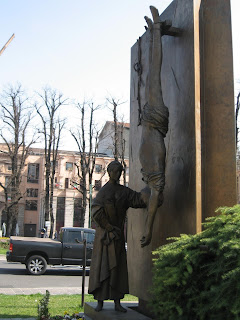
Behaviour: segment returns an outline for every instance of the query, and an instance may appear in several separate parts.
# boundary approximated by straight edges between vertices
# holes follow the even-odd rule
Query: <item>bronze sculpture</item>
[[[162,44],[161,40],[163,23],[160,20],[158,11],[154,6],[149,6],[153,17],[153,23],[150,18],[145,17],[150,34],[148,85],[146,91],[146,103],[143,109],[141,122],[142,124],[142,132],[141,143],[139,152],[139,156],[142,167],[142,173],[144,182],[150,187],[151,191],[147,210],[148,214],[147,218],[146,231],[141,240],[141,246],[143,247],[147,245],[151,242],[152,234],[153,224],[157,209],[163,202],[163,192],[165,184],[165,162],[166,150],[164,142],[164,139],[168,130],[168,120],[169,114],[168,109],[164,104],[162,92],[161,79],[162,51]]]
[[[97,225],[92,257],[89,285],[89,293],[93,294],[98,303],[95,311],[102,311],[104,300],[110,299],[115,301],[115,311],[126,312],[126,310],[121,306],[120,301],[128,291],[128,278],[124,234],[124,224],[127,210],[129,207],[136,208],[147,208],[148,213],[146,234],[141,238],[141,247],[148,245],[151,241],[153,224],[157,208],[163,203],[163,191],[165,183],[165,155],[166,153],[164,141],[168,128],[168,110],[163,101],[160,75],[161,71],[162,57],[161,31],[162,25],[159,18],[158,11],[155,7],[150,7],[154,21],[145,16],[151,36],[150,43],[150,55],[148,81],[148,85],[146,94],[147,102],[142,111],[142,137],[139,155],[142,168],[143,180],[149,185],[139,193],[121,185],[118,183],[122,170],[122,165],[117,161],[111,162],[108,167],[109,181],[98,193],[92,204],[92,216]]]
[[[95,311],[102,311],[104,300],[110,299],[115,301],[115,311],[126,312],[126,309],[121,306],[120,301],[128,291],[128,278],[125,246],[124,231],[124,227],[126,212],[129,207],[136,208],[145,208],[149,197],[148,190],[144,189],[139,193],[134,191],[127,187],[120,185],[118,182],[122,172],[122,165],[117,161],[112,161],[108,166],[107,170],[109,175],[109,180],[101,189],[93,201],[92,208],[92,216],[97,225],[92,256],[89,285],[89,293],[94,295],[94,299],[99,300]]]

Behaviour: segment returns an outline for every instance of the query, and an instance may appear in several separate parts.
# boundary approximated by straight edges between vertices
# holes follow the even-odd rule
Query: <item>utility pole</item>
[[[10,43],[14,38],[15,36],[15,34],[13,34],[3,47],[0,52],[0,56],[1,55]]]

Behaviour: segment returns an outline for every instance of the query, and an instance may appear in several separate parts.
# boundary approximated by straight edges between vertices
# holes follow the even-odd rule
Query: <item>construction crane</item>
[[[15,36],[15,34],[13,34],[3,47],[0,52],[0,56],[1,55],[10,43],[14,38]]]

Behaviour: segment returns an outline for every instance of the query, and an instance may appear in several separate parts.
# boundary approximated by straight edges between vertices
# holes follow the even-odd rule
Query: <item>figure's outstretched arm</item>
[[[146,223],[146,232],[145,234],[140,241],[141,243],[141,248],[150,244],[152,238],[153,226],[157,210],[158,207],[162,205],[163,201],[163,195],[162,191],[159,195],[159,192],[153,188],[151,190],[151,194],[149,199],[148,208],[148,213]]]
[[[152,238],[153,224],[158,206],[158,191],[152,188],[151,190],[151,194],[149,200],[148,208],[148,212],[146,224],[146,232],[145,236],[142,237],[141,242],[141,248],[150,244]]]

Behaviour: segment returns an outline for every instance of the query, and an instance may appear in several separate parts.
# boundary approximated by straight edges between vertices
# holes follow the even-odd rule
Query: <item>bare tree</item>
[[[120,161],[123,166],[123,175],[124,185],[126,185],[126,171],[127,165],[125,161],[125,149],[126,141],[124,138],[124,128],[125,124],[122,115],[120,123],[118,120],[117,109],[117,107],[120,105],[125,103],[125,101],[123,102],[112,97],[108,98],[107,97],[107,102],[111,105],[110,110],[112,111],[113,117],[114,130],[113,139],[113,153],[114,159]]]
[[[110,97],[112,98],[107,98],[107,101],[112,105],[111,110],[113,114],[114,130],[113,147],[113,155],[115,160],[117,161],[119,156],[119,152],[118,148],[119,140],[118,128],[117,117],[117,108],[119,101],[116,101],[114,98]]]
[[[43,94],[39,94],[43,104],[40,108],[36,104],[36,110],[42,121],[42,125],[43,125],[41,133],[43,134],[44,140],[45,169],[45,205],[44,203],[45,211],[45,221],[50,221],[51,223],[50,232],[49,237],[52,238],[53,234],[54,226],[53,203],[54,181],[55,173],[56,171],[57,159],[61,134],[65,124],[65,121],[60,119],[58,115],[58,111],[60,107],[66,103],[67,99],[64,99],[62,94],[56,92],[56,91],[49,88],[45,88]]]
[[[0,135],[7,148],[1,148],[0,152],[6,155],[10,159],[11,165],[11,174],[6,184],[0,183],[0,185],[4,191],[5,203],[4,202],[5,209],[4,209],[7,215],[7,236],[16,234],[16,227],[18,220],[18,205],[19,201],[23,196],[20,189],[20,185],[22,180],[22,173],[30,147],[38,139],[31,137],[27,142],[27,130],[31,121],[32,107],[28,105],[28,99],[25,97],[20,85],[15,88],[11,87],[6,91],[4,93],[3,99],[0,103],[1,109],[3,126]]]
[[[70,129],[71,134],[75,141],[78,147],[80,160],[79,159],[79,163],[75,163],[78,172],[77,177],[73,178],[70,183],[82,194],[82,199],[83,215],[81,218],[80,225],[84,226],[87,205],[88,201],[91,196],[91,187],[94,188],[92,185],[92,181],[96,160],[96,154],[98,143],[98,137],[99,133],[94,122],[94,112],[100,108],[100,105],[95,106],[93,102],[88,102],[84,101],[81,105],[79,102],[76,106],[80,114],[80,124],[75,131]],[[86,114],[89,110],[89,118],[86,117]],[[89,227],[91,223],[89,218]]]
[[[125,153],[126,141],[124,137],[124,132],[125,124],[123,119],[123,117],[121,121],[118,125],[119,130],[120,150],[119,149],[120,155],[120,161],[123,167],[123,181],[125,187],[127,183],[126,178],[126,174],[127,164],[125,160]]]

